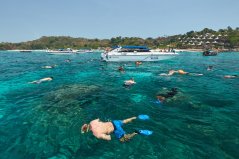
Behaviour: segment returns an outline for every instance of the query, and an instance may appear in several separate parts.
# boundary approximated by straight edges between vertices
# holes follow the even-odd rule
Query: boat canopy
[[[128,49],[148,49],[148,47],[146,46],[124,46],[121,48]]]
[[[134,51],[139,52],[150,52],[150,49],[146,46],[133,46],[129,45],[131,46],[121,46],[123,47],[119,46],[113,47],[113,49],[120,48],[119,52],[136,52]]]

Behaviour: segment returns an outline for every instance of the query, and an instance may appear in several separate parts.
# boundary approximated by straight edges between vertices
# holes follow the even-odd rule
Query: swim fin
[[[149,118],[149,116],[147,115],[138,115],[138,119],[143,120],[148,120]]]
[[[159,104],[163,103],[159,100],[154,101],[155,104]]]
[[[139,134],[147,136],[152,135],[153,131],[147,130],[136,130],[135,132]]]

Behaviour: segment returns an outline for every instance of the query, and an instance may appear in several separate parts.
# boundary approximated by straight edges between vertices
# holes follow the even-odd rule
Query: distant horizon
[[[230,3],[226,0],[212,0],[208,1],[204,0],[182,0],[178,1],[172,0],[141,0],[140,2],[137,0],[121,0],[120,2],[115,0],[103,0],[105,1],[91,0],[86,1],[80,0],[63,1],[53,0],[43,0],[39,1],[25,0],[20,1],[16,0],[9,0],[1,2],[0,18],[1,16],[0,42],[5,42],[16,43],[35,40],[43,36],[62,36],[79,37],[91,39],[108,39],[120,36],[124,37],[155,38],[180,34],[184,34],[189,31],[199,31],[205,28],[209,28],[215,30],[227,28],[228,26],[235,28],[239,26],[238,16],[239,14],[239,0],[230,0]]]

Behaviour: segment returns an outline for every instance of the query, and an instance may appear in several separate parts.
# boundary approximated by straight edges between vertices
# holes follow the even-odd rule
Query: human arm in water
[[[107,141],[111,140],[111,136],[106,134],[101,134],[96,136],[98,139],[109,140]]]

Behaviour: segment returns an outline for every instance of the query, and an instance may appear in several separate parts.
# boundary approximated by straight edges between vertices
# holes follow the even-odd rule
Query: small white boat
[[[32,52],[32,50],[19,50],[19,52],[27,53]]]
[[[64,55],[76,53],[76,51],[71,49],[72,48],[68,48],[66,49],[52,50],[47,49],[46,51],[48,54],[57,55]]]
[[[81,50],[77,50],[76,53],[92,53],[94,51],[91,49],[79,49]]]
[[[120,47],[116,48],[111,51],[102,53],[101,55],[101,59],[104,61],[116,61],[114,62],[121,61],[157,61],[170,59],[178,55],[179,54],[174,51],[154,51],[149,49],[145,46],[123,46],[125,47]]]

